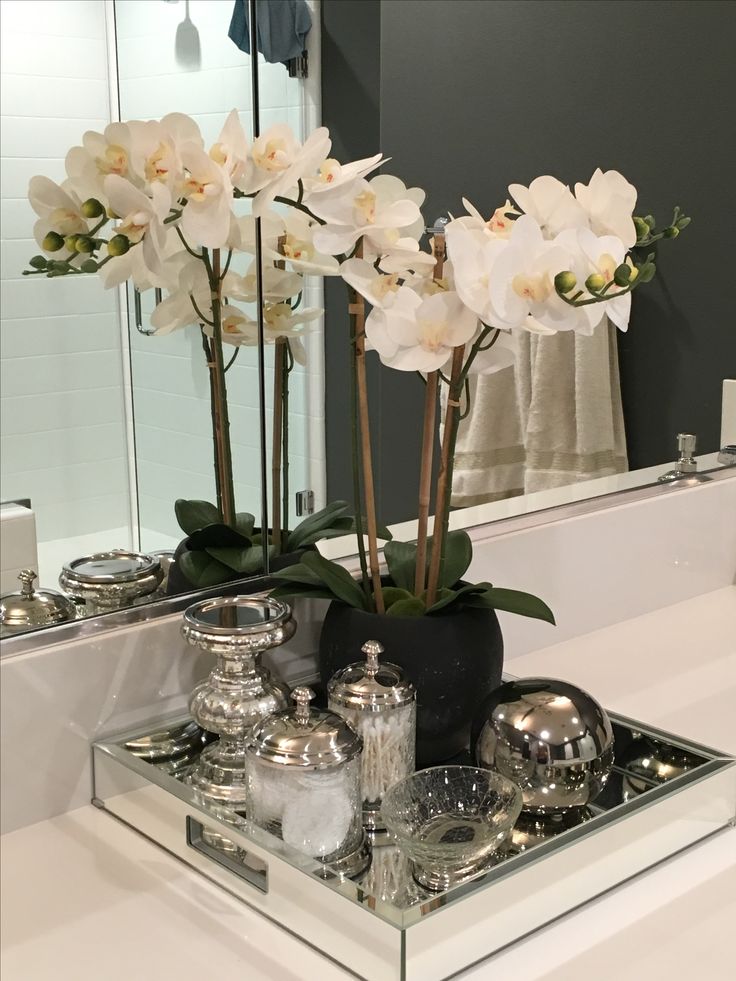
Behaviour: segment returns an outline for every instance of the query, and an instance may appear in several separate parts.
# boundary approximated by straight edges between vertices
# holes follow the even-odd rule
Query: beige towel
[[[615,328],[605,320],[589,338],[569,331],[550,335],[538,335],[519,330],[516,367],[474,379],[471,388],[471,411],[461,423],[458,435],[451,505],[465,507],[614,474],[628,470],[620,388]]]

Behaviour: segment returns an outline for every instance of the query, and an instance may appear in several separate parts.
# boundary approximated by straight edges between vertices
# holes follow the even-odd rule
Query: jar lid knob
[[[370,677],[375,676],[379,668],[378,658],[380,654],[384,653],[384,647],[379,641],[373,640],[369,640],[362,646],[361,651],[366,654],[367,660],[366,674]]]
[[[310,716],[310,702],[315,698],[315,694],[313,690],[306,686],[299,686],[294,688],[291,694],[293,699],[296,703],[296,709],[295,718],[301,724],[308,724]]]
[[[21,588],[21,592],[23,596],[31,597],[34,593],[33,583],[37,576],[36,572],[31,569],[24,569],[19,572],[18,578],[22,584]]]

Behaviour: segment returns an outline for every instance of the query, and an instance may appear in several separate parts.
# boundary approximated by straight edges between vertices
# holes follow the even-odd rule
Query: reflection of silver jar
[[[362,742],[355,730],[340,716],[310,708],[309,702],[315,695],[309,688],[297,687],[292,693],[297,707],[272,715],[255,726],[248,741],[246,765],[248,789],[248,818],[298,851],[333,867],[347,876],[359,875],[371,860],[361,823],[360,777]]]
[[[245,741],[255,723],[272,713],[286,707],[288,700],[288,689],[273,680],[259,662],[263,653],[285,642],[294,634],[296,627],[289,606],[280,600],[233,596],[202,601],[191,606],[185,611],[182,633],[190,644],[216,656],[218,662],[209,677],[195,688],[190,699],[190,711],[195,721],[204,729],[219,736],[219,740],[205,748],[188,780],[208,805],[219,805],[241,813],[246,808]]]
[[[121,550],[113,551],[96,553],[73,560],[65,565],[59,579],[59,585],[78,604],[84,604],[84,612],[91,614],[122,609],[144,599],[149,599],[159,588],[165,574],[158,559],[151,555]]]
[[[414,772],[416,735],[416,690],[398,666],[386,662],[379,664],[378,657],[385,650],[378,641],[367,641],[362,648],[367,657],[366,662],[356,662],[337,672],[328,683],[329,708],[346,718],[363,739],[362,773],[363,823],[369,830],[381,830],[380,809],[384,794],[392,785]]]
[[[6,637],[14,634],[71,621],[76,618],[76,608],[72,600],[62,594],[52,590],[35,589],[33,583],[37,576],[36,571],[29,569],[22,569],[17,577],[21,583],[21,590],[0,597],[0,636]]]
[[[532,678],[509,682],[496,689],[483,705],[480,731],[474,747],[478,766],[495,770],[515,782],[523,791],[523,811],[528,814],[544,815],[584,806],[593,801],[605,785],[613,764],[613,732],[607,713],[590,695],[573,685],[556,679]]]

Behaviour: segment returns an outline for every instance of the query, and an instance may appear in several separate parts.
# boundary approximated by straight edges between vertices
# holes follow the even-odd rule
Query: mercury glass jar
[[[377,660],[385,650],[378,641],[368,641],[361,647],[367,661],[354,663],[336,673],[328,684],[329,708],[344,717],[359,732],[364,744],[361,776],[363,823],[371,831],[383,830],[380,814],[381,803],[385,793],[391,786],[414,772],[416,736],[416,691],[399,666]]]
[[[52,626],[76,619],[76,608],[72,600],[57,591],[51,590],[35,589],[33,583],[37,576],[36,572],[30,569],[22,569],[18,576],[21,586],[20,591],[7,594],[0,598],[0,636],[5,637],[41,627]]]
[[[287,708],[288,688],[273,679],[261,662],[262,653],[283,643],[292,637],[297,627],[289,606],[281,600],[246,596],[232,596],[205,600],[192,605],[185,611],[182,632],[188,643],[215,656],[217,661],[210,675],[193,690],[189,704],[192,717],[204,730],[220,737],[205,748],[187,779],[208,806],[242,814],[246,809],[245,753],[246,739],[254,725],[272,713]]]
[[[340,716],[309,707],[314,695],[310,688],[298,687],[291,692],[296,707],[271,715],[253,728],[246,750],[246,771],[249,820],[300,852],[329,865],[346,876],[355,876],[363,872],[370,862],[370,855],[361,821],[361,795],[360,788],[362,741],[354,729]]]
[[[124,608],[149,597],[159,589],[164,577],[164,572],[160,562],[155,556],[123,550],[114,550],[81,557],[65,564],[59,579],[59,585],[78,604],[84,604],[84,612],[89,613],[107,612]]]

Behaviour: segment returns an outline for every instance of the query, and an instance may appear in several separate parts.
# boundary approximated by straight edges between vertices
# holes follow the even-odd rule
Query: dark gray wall
[[[694,218],[692,224],[677,242],[663,243],[656,282],[635,294],[629,333],[620,339],[622,382],[631,467],[637,468],[672,458],[674,433],[683,428],[698,433],[703,452],[718,447],[721,379],[736,372],[736,330],[730,291],[736,229],[733,175],[736,153],[733,100],[736,89],[736,3],[723,0],[387,0],[380,4],[380,109],[371,101],[372,113],[362,116],[346,105],[346,117],[379,125],[380,147],[391,158],[390,171],[427,190],[426,219],[448,210],[459,213],[463,194],[488,213],[504,198],[507,186],[548,172],[567,182],[586,181],[596,166],[621,170],[638,188],[641,207],[663,221],[677,202]],[[418,427],[422,394],[396,371],[382,373],[392,387],[376,405],[377,417],[389,415]],[[397,493],[387,502],[404,517],[411,513],[415,471],[403,466],[400,457],[409,441],[402,439],[396,462],[382,480],[396,476]],[[372,9],[373,33],[351,35],[363,58],[374,43],[379,3],[327,0],[324,8],[354,23],[357,7]],[[332,128],[344,126],[327,89],[336,82],[328,46],[324,59],[325,123]]]

